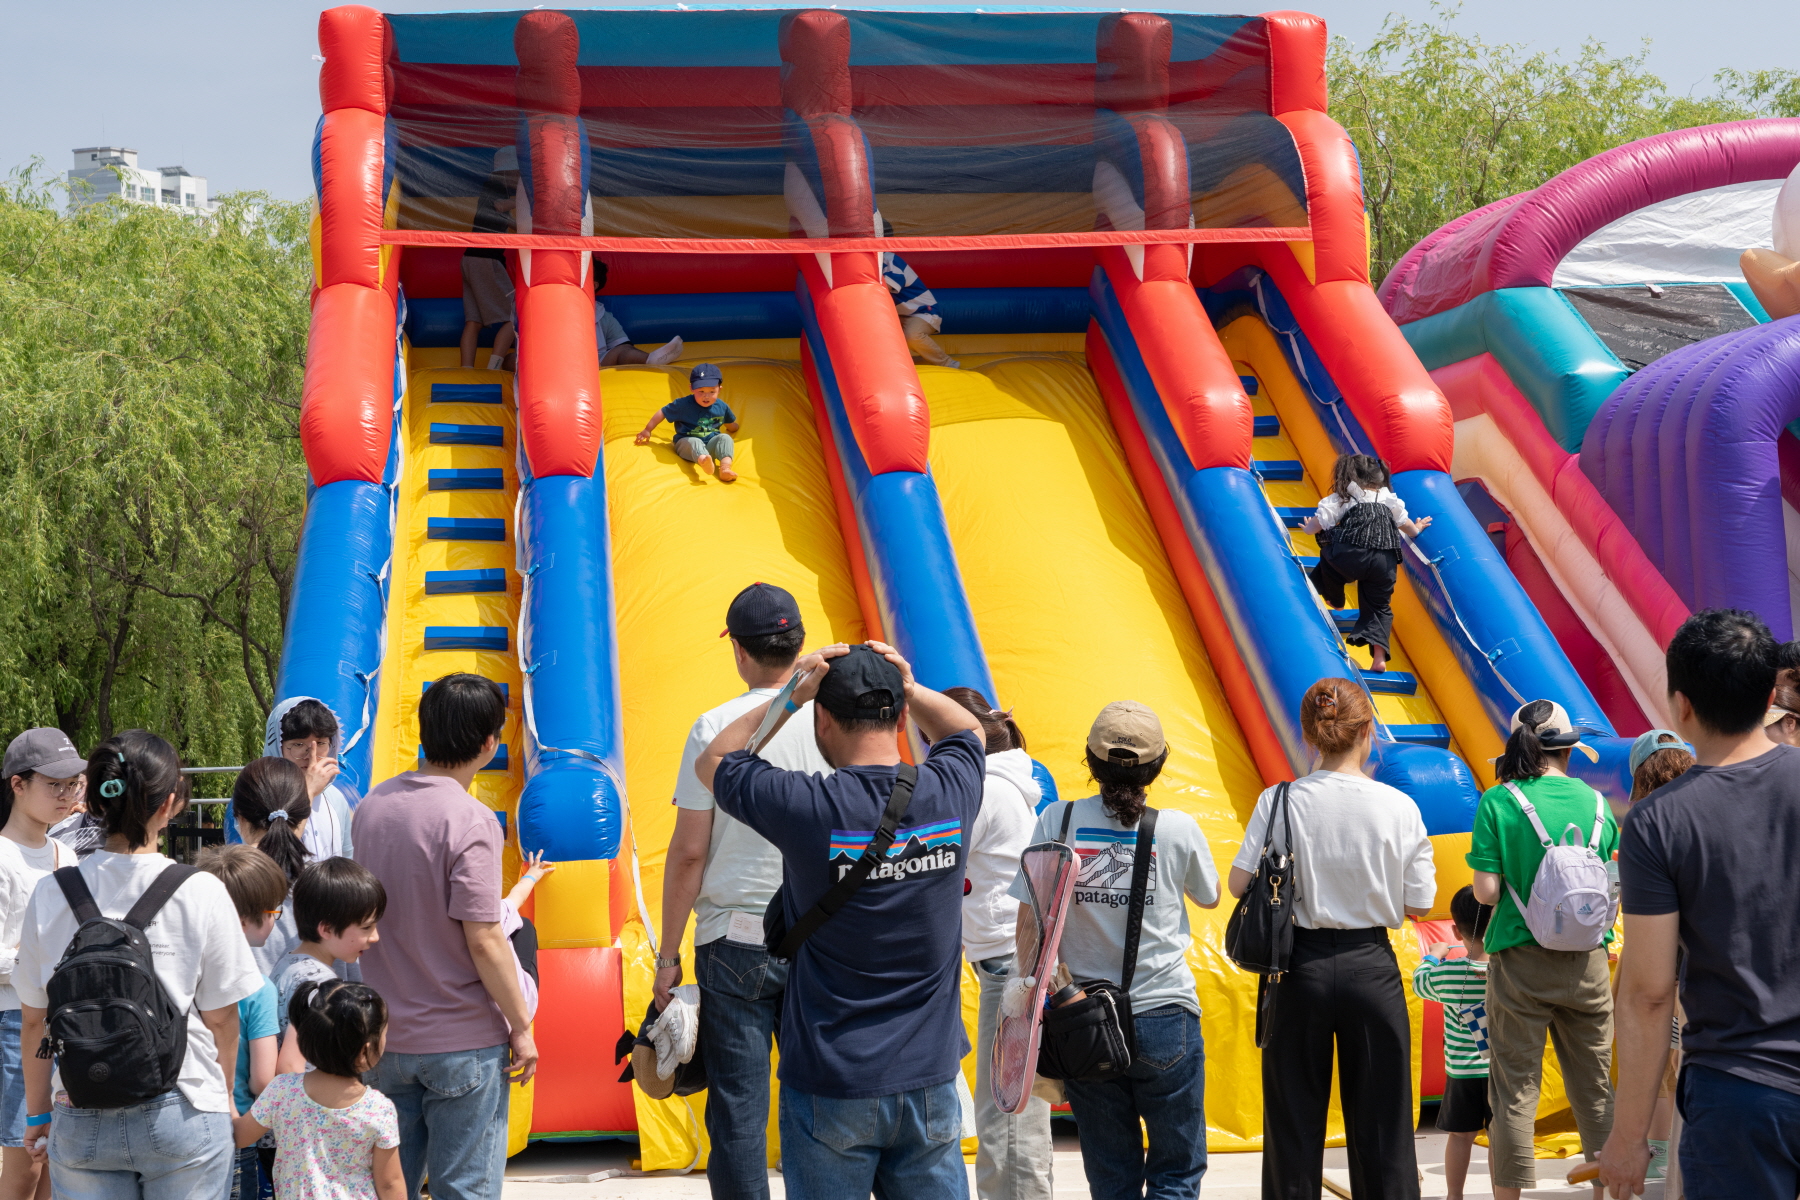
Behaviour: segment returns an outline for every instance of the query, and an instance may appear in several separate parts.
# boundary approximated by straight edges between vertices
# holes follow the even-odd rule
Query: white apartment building
[[[135,149],[113,146],[96,146],[73,150],[74,166],[67,175],[78,204],[94,203],[117,197],[136,203],[177,207],[199,213],[211,213],[218,205],[209,199],[207,178],[192,174],[180,165],[149,170],[138,166],[138,153]]]

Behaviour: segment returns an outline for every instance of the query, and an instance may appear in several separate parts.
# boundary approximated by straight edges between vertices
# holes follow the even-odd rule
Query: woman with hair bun
[[[32,1053],[26,1056],[27,1148],[38,1162],[48,1158],[53,1194],[74,1197],[137,1195],[214,1197],[226,1195],[234,1162],[229,1081],[236,1073],[239,1004],[263,986],[230,895],[218,876],[196,871],[185,877],[144,928],[159,982],[177,1011],[186,1013],[186,1051],[175,1086],[149,1100],[117,1108],[77,1108],[64,1097],[52,1104],[52,1061]],[[121,919],[164,872],[178,867],[156,849],[163,830],[184,807],[179,759],[169,743],[143,730],[128,730],[100,744],[88,756],[86,797],[108,832],[105,844],[75,867],[102,916]],[[32,893],[13,983],[23,1004],[23,1045],[36,1048],[46,1036],[49,980],[79,926],[62,887],[51,877]]]
[[[1275,987],[1262,1063],[1264,1106],[1263,1197],[1314,1200],[1321,1192],[1327,1113],[1335,1047],[1352,1188],[1355,1195],[1414,1200],[1420,1195],[1412,1119],[1410,1026],[1400,968],[1388,934],[1407,917],[1429,914],[1437,893],[1432,848],[1417,807],[1407,795],[1366,775],[1374,734],[1374,712],[1364,688],[1346,679],[1322,679],[1301,700],[1302,735],[1320,756],[1316,770],[1288,786],[1286,827],[1294,863],[1296,928],[1289,970]],[[1231,869],[1227,888],[1241,897],[1255,876],[1279,784],[1261,793]]]
[[[292,888],[311,856],[304,838],[313,810],[307,775],[301,767],[283,757],[263,757],[250,762],[238,775],[233,790],[230,811],[242,842],[263,852],[281,868],[288,881],[288,899],[265,945],[251,949],[263,973],[272,976],[284,957],[298,945],[300,939],[293,910]]]

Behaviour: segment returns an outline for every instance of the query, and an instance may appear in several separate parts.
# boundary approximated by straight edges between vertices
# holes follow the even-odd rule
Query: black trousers
[[[1412,1124],[1409,1023],[1398,963],[1384,928],[1346,930],[1297,930],[1290,968],[1278,984],[1262,1066],[1264,1097],[1264,1150],[1261,1191],[1264,1200],[1315,1200],[1321,1194],[1324,1146],[1335,1043],[1352,1191],[1359,1200],[1418,1200],[1420,1190]]]
[[[1353,581],[1358,585],[1359,613],[1356,625],[1345,637],[1351,645],[1378,645],[1385,651],[1390,648],[1393,613],[1390,603],[1396,586],[1400,557],[1399,550],[1374,550],[1328,543],[1320,546],[1320,561],[1311,573],[1311,579],[1322,597],[1334,608],[1344,607],[1346,585]]]

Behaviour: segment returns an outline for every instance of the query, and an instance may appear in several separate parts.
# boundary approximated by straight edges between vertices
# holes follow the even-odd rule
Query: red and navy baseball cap
[[[797,603],[791,593],[780,587],[758,581],[743,590],[733,599],[728,609],[727,626],[720,636],[738,638],[765,636],[804,628]]]

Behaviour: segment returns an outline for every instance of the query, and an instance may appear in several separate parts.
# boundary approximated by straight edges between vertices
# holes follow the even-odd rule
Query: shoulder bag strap
[[[1590,787],[1594,793],[1596,801],[1596,818],[1593,832],[1588,844],[1590,850],[1597,854],[1604,830],[1604,826],[1606,815],[1606,807],[1603,795]]]
[[[1068,844],[1070,825],[1075,802],[1070,801],[1066,805],[1058,841],[1066,845]]]
[[[198,867],[176,863],[164,869],[134,904],[124,917],[125,922],[134,926],[141,931],[146,929],[164,905],[187,879],[198,873]]]
[[[79,924],[84,924],[93,920],[101,919],[102,915],[77,867],[66,867],[55,870],[53,874]]]
[[[1137,959],[1143,918],[1146,905],[1149,875],[1154,855],[1154,833],[1157,809],[1147,808],[1139,820],[1125,938],[1124,954],[1120,990],[1128,999]]]
[[[1555,843],[1544,826],[1534,806],[1515,782],[1509,780],[1503,784],[1513,795],[1529,821],[1545,849],[1553,847]]]
[[[789,929],[774,957],[792,961],[802,943],[844,905],[885,857],[895,838],[898,824],[909,804],[918,776],[917,768],[913,764],[901,763],[897,768],[895,784],[877,830],[855,865]]]
[[[1282,855],[1290,854],[1292,845],[1291,826],[1290,781],[1283,781],[1277,784],[1276,794],[1271,803],[1268,826],[1265,839],[1265,855],[1270,848]],[[1275,839],[1276,817],[1278,810],[1282,821],[1281,841],[1278,845]]]

